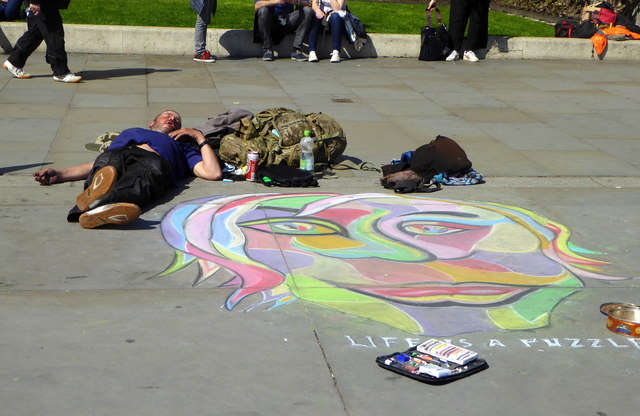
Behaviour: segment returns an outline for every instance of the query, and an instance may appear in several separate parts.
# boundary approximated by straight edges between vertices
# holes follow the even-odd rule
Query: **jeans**
[[[6,20],[8,21],[17,19],[19,16],[20,7],[23,1],[24,0],[10,0],[4,4],[4,2],[0,3],[0,21]]]
[[[280,28],[285,32],[290,32],[295,31],[293,46],[294,49],[301,49],[303,43],[308,34],[313,16],[313,12],[311,8],[306,6],[301,9],[296,10],[285,17],[286,21],[286,25]],[[278,24],[278,16],[274,15],[272,7],[262,7],[257,12],[257,23],[263,42],[263,50],[273,50],[273,43],[272,32],[274,24]]]
[[[328,24],[331,32],[332,50],[341,50],[341,42],[344,29],[344,19],[337,13],[332,13],[328,19]],[[309,34],[309,51],[316,51],[318,36],[322,27],[322,19],[315,18],[312,24]]]
[[[204,7],[202,11],[197,17],[195,25],[195,52],[196,54],[205,50],[206,48],[206,38],[208,25],[209,25],[213,16],[215,16],[216,11],[217,7],[217,0],[205,0]]]

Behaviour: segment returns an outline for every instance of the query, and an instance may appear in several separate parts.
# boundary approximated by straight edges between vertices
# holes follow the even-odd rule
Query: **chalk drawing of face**
[[[197,261],[199,270],[194,286],[214,276],[221,267],[236,277],[220,284],[238,287],[225,304],[232,311],[244,298],[249,310],[256,307],[273,308],[300,299],[350,314],[371,319],[412,333],[439,336],[494,329],[521,330],[548,326],[550,313],[559,302],[583,286],[579,278],[622,279],[602,274],[599,267],[608,264],[582,256],[596,253],[579,249],[569,244],[569,231],[563,226],[525,209],[504,205],[389,194],[366,194],[303,193],[218,196],[179,204],[163,218],[161,227],[165,240],[177,250],[174,263],[156,277],[165,276]]]

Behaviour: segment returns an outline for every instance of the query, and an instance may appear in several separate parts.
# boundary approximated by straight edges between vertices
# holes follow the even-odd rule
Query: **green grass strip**
[[[177,27],[195,27],[196,13],[190,8],[188,0],[77,0],[71,2],[69,9],[62,12],[65,23],[82,24],[138,26]],[[364,22],[368,33],[401,34],[419,34],[425,23],[425,3],[413,4],[349,1],[349,9]],[[549,37],[553,36],[553,27],[548,24],[498,12],[490,12],[489,25],[490,36],[498,36]],[[254,10],[252,0],[218,0],[218,10],[210,27],[220,29],[240,29],[249,30],[253,28]],[[449,7],[442,7],[443,20],[447,24],[449,15]]]

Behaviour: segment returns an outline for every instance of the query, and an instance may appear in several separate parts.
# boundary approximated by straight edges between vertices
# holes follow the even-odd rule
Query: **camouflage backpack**
[[[333,164],[346,148],[346,138],[343,130],[336,120],[330,116],[320,113],[303,113],[285,108],[270,108],[254,115],[254,117],[241,119],[240,124],[236,132],[223,137],[220,144],[219,155],[223,161],[239,167],[246,165],[247,154],[252,151],[259,152],[259,165],[266,166],[285,164],[298,167],[301,153],[299,143],[304,134],[304,130],[309,130],[314,141],[314,156],[316,164]]]

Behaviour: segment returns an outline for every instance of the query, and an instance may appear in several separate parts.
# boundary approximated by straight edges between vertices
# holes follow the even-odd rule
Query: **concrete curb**
[[[189,55],[193,53],[193,28],[76,25],[65,24],[67,51],[73,53],[136,54]],[[640,60],[640,42],[628,41],[610,41],[607,49],[601,58],[592,53],[592,45],[589,39],[505,37],[491,37],[485,59],[533,59],[622,60],[631,61]],[[419,55],[420,35],[370,34],[369,42],[359,51],[355,51],[351,45],[344,43],[346,54],[352,58],[397,57],[408,57],[415,58]],[[252,43],[252,32],[247,30],[209,29],[208,34],[208,44],[212,53],[221,57],[256,57],[261,55],[261,45]],[[25,22],[3,22],[0,31],[0,46],[6,54],[26,28]],[[277,53],[287,57],[291,51],[291,42],[286,39],[278,46]],[[322,44],[318,52],[320,56],[329,54],[328,37]],[[39,50],[44,51],[44,44]]]

